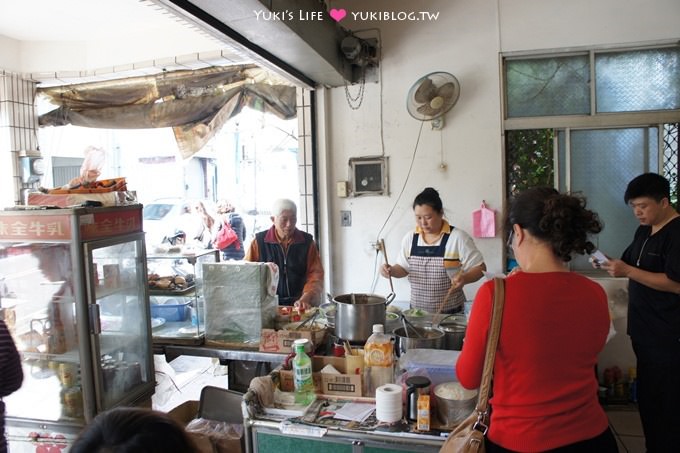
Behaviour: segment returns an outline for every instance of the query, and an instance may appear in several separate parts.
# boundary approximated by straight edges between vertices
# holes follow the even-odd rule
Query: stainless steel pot
[[[395,348],[398,358],[409,349],[427,348],[428,349],[444,349],[444,331],[436,327],[409,327],[407,336],[403,326],[392,331],[396,338],[396,343]]]
[[[386,324],[386,306],[390,304],[396,295],[392,293],[385,297],[369,294],[364,294],[352,293],[350,294],[338,295],[332,300],[336,303],[335,320],[335,335],[340,338],[346,340],[360,342],[365,342],[372,333],[372,326],[375,324]]]
[[[466,333],[467,323],[465,316],[461,314],[452,314],[442,318],[437,326],[440,329],[445,332],[445,343],[444,348],[450,350],[462,350],[463,342]]]

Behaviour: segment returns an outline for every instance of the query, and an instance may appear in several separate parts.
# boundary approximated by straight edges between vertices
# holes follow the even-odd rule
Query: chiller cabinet
[[[66,450],[82,427],[98,413],[117,406],[149,404],[154,388],[154,376],[144,239],[141,204],[106,208],[49,209],[44,207],[12,208],[0,212],[0,308],[21,354],[24,378],[21,389],[5,398],[8,441],[11,453]]]

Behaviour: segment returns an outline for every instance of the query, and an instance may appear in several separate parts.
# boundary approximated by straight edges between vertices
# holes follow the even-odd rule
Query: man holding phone
[[[620,260],[607,257],[605,262],[595,259],[592,264],[605,270],[614,277],[625,277],[629,279],[628,331],[637,360],[638,398],[639,410],[645,436],[647,453],[667,451],[673,445],[680,445],[680,368],[680,215],[670,203],[670,184],[663,176],[653,173],[645,173],[630,181],[623,198],[631,207],[640,224],[631,243],[624,252]]]

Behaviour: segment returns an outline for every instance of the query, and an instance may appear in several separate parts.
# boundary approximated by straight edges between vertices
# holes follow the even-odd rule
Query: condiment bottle
[[[305,348],[309,341],[308,339],[296,339],[293,344],[294,350],[296,355],[293,361],[294,389],[295,393],[295,404],[307,406],[316,399],[312,375],[312,366],[310,357],[305,353]]]
[[[385,334],[383,324],[373,324],[373,333],[368,339],[365,344],[364,363],[364,396],[375,397],[376,389],[382,385],[394,382],[394,349],[391,336]]]

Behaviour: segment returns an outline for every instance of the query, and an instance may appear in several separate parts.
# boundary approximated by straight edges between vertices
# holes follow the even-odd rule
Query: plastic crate
[[[151,318],[162,318],[169,322],[180,322],[184,321],[189,317],[190,311],[190,301],[179,304],[151,304]]]

